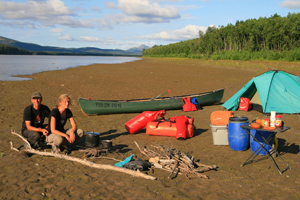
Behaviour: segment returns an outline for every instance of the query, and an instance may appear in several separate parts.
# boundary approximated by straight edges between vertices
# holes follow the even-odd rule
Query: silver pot
[[[102,140],[101,142],[104,149],[111,149],[112,147],[112,141],[110,140]]]

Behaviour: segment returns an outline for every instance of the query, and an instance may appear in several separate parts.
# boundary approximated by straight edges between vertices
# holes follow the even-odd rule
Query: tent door
[[[255,111],[263,112],[262,106],[258,92],[256,92],[251,100],[252,108],[252,110],[257,110]]]

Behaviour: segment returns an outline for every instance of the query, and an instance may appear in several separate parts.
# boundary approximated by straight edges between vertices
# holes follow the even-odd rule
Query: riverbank
[[[197,112],[167,111],[166,118],[182,115],[190,116],[195,119],[196,132],[193,138],[183,141],[165,137],[147,136],[144,130],[134,135],[128,134],[123,124],[137,115],[137,113],[96,116],[86,116],[81,112],[77,101],[79,97],[90,97],[94,99],[129,99],[154,97],[171,88],[169,96],[203,92],[225,88],[223,103],[255,76],[269,70],[278,69],[300,76],[299,63],[234,61],[208,61],[188,59],[173,59],[145,58],[138,61],[120,64],[99,64],[67,69],[62,71],[52,71],[21,77],[34,78],[29,81],[1,81],[0,100],[0,144],[0,196],[4,199],[143,199],[271,199],[299,199],[300,171],[297,167],[300,163],[299,152],[300,137],[299,115],[282,115],[283,121],[292,129],[278,134],[279,144],[278,150],[292,169],[288,170],[281,176],[269,159],[264,160],[241,167],[242,163],[252,154],[251,150],[240,152],[230,150],[229,146],[214,146],[210,127],[210,113],[216,110],[225,110],[219,105],[207,106]],[[43,95],[43,103],[47,105],[52,109],[57,103],[58,96],[63,93],[69,93],[73,99],[72,111],[79,128],[89,131],[100,132],[100,139],[111,139],[117,150],[105,155],[121,160],[134,153],[139,159],[147,160],[136,147],[134,140],[141,146],[148,146],[158,144],[167,146],[171,145],[181,151],[200,160],[201,163],[210,165],[215,164],[219,166],[218,171],[205,172],[211,178],[207,180],[196,178],[187,179],[184,175],[179,175],[173,179],[168,179],[169,173],[158,169],[147,173],[158,178],[155,182],[112,171],[95,169],[57,158],[34,155],[26,157],[21,153],[10,150],[9,141],[13,141],[15,147],[22,149],[23,142],[18,138],[10,134],[11,129],[20,132],[24,107],[30,104],[30,94],[35,91],[40,91]],[[255,111],[246,112],[242,111],[236,111],[235,116],[247,116],[249,120],[265,117],[262,113]],[[113,164],[117,161],[95,158],[90,161],[106,164]],[[72,151],[71,156],[82,157],[83,153],[79,151]],[[282,164],[281,160],[277,158],[278,163]]]

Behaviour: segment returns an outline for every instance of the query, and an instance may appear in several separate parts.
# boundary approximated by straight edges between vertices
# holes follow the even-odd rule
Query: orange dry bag
[[[157,120],[158,121],[149,122],[147,123],[146,132],[147,135],[161,136],[165,136],[176,137],[177,133],[177,130],[176,123],[171,121]],[[185,132],[186,138],[190,138],[193,137],[194,133],[194,126],[191,124],[187,124],[186,129],[186,134]]]
[[[229,118],[234,116],[234,115],[233,111],[213,111],[211,114],[210,118],[211,120],[211,124],[214,125],[228,125],[229,121]]]
[[[191,111],[197,111],[197,109],[196,105],[192,103],[190,97],[186,97],[188,98],[182,98],[183,104],[183,110],[184,112]]]
[[[148,122],[154,121],[156,120],[158,116],[163,117],[166,115],[165,110],[162,110],[158,111],[145,111],[139,115],[137,116],[125,123],[125,127],[130,134],[134,134],[146,127]]]

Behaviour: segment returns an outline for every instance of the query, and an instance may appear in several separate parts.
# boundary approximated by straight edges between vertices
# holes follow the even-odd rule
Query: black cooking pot
[[[102,140],[101,142],[104,149],[111,149],[112,147],[112,141],[110,140]]]
[[[85,138],[85,147],[91,148],[92,147],[98,147],[99,145],[99,140],[100,134],[96,132],[87,132]]]

